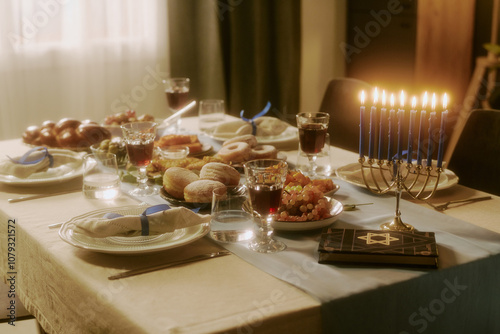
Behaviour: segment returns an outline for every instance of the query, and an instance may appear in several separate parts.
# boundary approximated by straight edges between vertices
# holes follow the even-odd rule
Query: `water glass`
[[[204,131],[214,127],[224,121],[225,115],[224,100],[216,99],[209,99],[200,101],[198,114],[199,118],[199,127],[201,131]]]
[[[247,200],[247,190],[243,187],[228,187],[227,190],[224,186],[223,188],[214,189],[213,194],[211,214],[212,218],[210,224],[211,228],[209,235],[213,239],[220,242],[231,243],[247,241],[253,238],[254,232],[254,216],[249,212],[244,210],[244,205]]]
[[[118,170],[118,166],[115,154],[106,152],[97,152],[92,154],[88,154],[83,157],[83,192],[88,199],[96,199],[109,200],[117,198],[120,194],[120,180]]]

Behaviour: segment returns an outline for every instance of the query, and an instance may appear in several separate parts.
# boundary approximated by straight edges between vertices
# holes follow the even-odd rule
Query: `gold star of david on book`
[[[396,241],[400,239],[398,238],[393,237],[388,233],[372,233],[370,232],[366,234],[368,235],[358,237],[358,239],[366,240],[366,244],[377,244],[390,245],[391,241]],[[381,237],[385,239],[375,239],[372,237]]]

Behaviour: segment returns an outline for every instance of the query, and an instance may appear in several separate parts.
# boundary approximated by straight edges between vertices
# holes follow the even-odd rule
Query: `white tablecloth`
[[[221,248],[207,237],[187,246],[148,255],[134,256],[118,256],[95,253],[76,248],[62,241],[55,230],[48,229],[47,225],[69,219],[79,214],[100,208],[138,203],[125,195],[110,204],[86,199],[80,192],[9,205],[5,200],[23,193],[52,191],[51,187],[37,190],[10,187],[2,185],[0,189],[0,239],[2,243],[0,274],[6,278],[6,225],[9,218],[16,219],[17,291],[29,311],[33,313],[48,332],[63,333],[107,332],[112,333],[192,333],[201,332],[268,333],[285,332],[308,333],[321,332],[322,323],[332,331],[341,333],[361,329],[365,332],[380,332],[384,327],[400,333],[421,331],[442,333],[446,329],[468,329],[466,320],[482,332],[498,331],[498,285],[499,277],[498,236],[493,233],[485,233],[471,225],[452,226],[456,221],[449,218],[455,215],[491,229],[500,229],[498,218],[500,200],[497,196],[492,200],[450,210],[445,214],[429,211],[428,206],[403,202],[403,219],[426,230],[435,230],[440,247],[440,270],[427,273],[420,270],[380,268],[333,268],[336,278],[322,287],[319,292],[327,290],[334,298],[322,304],[312,291],[306,292],[282,280],[287,279],[298,286],[310,277],[319,276],[323,267],[309,262],[315,254],[300,255],[301,251],[314,248],[314,234],[306,233],[307,244],[286,236],[289,250],[297,253],[293,265],[283,268],[283,262],[272,260],[274,255],[265,258],[269,268],[276,264],[272,276],[243,259],[243,255],[236,249],[237,256],[229,256],[116,281],[108,281],[107,277],[123,270],[161,262],[167,258],[181,258],[195,253]],[[365,207],[361,210],[343,214],[338,226],[357,226],[376,227],[383,217],[391,216],[394,206],[393,197],[376,198],[381,205]],[[343,184],[335,198],[342,200],[375,198],[361,189]],[[439,193],[435,200],[440,202],[454,197],[478,195],[476,191],[459,186]],[[356,155],[333,148],[332,163],[336,167],[352,162]],[[1,151],[12,155],[24,146],[18,141],[0,142]],[[82,180],[76,179],[63,187],[77,187]],[[197,124],[190,120],[184,124],[194,130]],[[443,217],[435,221],[423,221],[425,217]],[[287,151],[288,159],[294,159],[294,151]],[[276,257],[291,255],[284,252]]]

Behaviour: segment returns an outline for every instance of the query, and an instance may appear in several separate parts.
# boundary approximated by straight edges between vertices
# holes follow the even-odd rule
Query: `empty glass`
[[[97,153],[91,154],[87,154],[83,159],[83,192],[87,198],[94,199],[100,199],[109,200],[114,199],[120,195],[120,180],[118,172],[118,166],[115,154],[106,152]]]
[[[200,101],[198,114],[199,118],[199,128],[201,131],[205,131],[216,126],[224,121],[225,113],[224,100],[216,99],[209,99]]]
[[[253,236],[254,224],[255,224],[253,214],[243,209],[244,205],[247,200],[247,190],[243,187],[227,187],[227,191],[225,187],[223,188],[218,188],[213,191],[213,196],[211,214],[212,215],[211,224],[210,237],[217,241],[230,243],[250,240]]]

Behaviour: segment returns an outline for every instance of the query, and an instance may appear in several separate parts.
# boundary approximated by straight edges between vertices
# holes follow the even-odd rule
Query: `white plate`
[[[271,224],[275,230],[284,231],[302,231],[318,229],[328,226],[338,219],[339,215],[343,212],[343,205],[338,201],[332,198],[325,196],[332,204],[332,208],[330,212],[332,216],[329,218],[322,220],[314,221],[298,222],[294,222],[275,221]]]
[[[280,143],[295,139],[298,139],[298,129],[294,127],[290,126],[280,134],[275,136],[255,136],[259,144],[267,144],[271,145],[273,144]],[[213,139],[218,141],[223,142],[229,139],[225,137],[219,137],[216,135],[210,133],[206,133],[207,136]]]
[[[60,149],[49,149],[49,153],[54,157],[54,166],[45,172],[34,173],[27,178],[20,178],[10,175],[0,175],[0,183],[18,186],[45,186],[50,184],[63,182],[77,177],[82,175],[83,171],[82,158],[82,153],[78,153],[73,151]]]
[[[360,170],[361,168],[359,163],[352,163],[337,169],[336,173],[339,178],[347,182],[357,186],[366,187]],[[457,184],[459,180],[455,173],[448,169],[444,169],[444,173],[441,174],[437,188],[437,190],[447,189]],[[425,191],[431,191],[434,187],[436,181],[430,180],[425,189]],[[424,184],[419,179],[413,189],[416,191],[420,190],[419,186],[421,186]],[[379,184],[384,184],[380,176]],[[369,184],[375,187],[375,185],[373,181]],[[390,171],[386,171],[388,176]],[[423,180],[423,176],[419,177]],[[411,180],[407,180],[408,184]],[[376,175],[379,175],[378,170]],[[370,169],[366,169],[367,172]],[[411,177],[412,175],[408,176]]]
[[[117,237],[95,238],[74,232],[75,223],[75,219],[101,217],[106,213],[111,212],[126,215],[131,215],[140,214],[151,205],[143,204],[141,205],[109,208],[93,211],[73,218],[62,225],[59,231],[59,236],[66,242],[76,247],[96,252],[113,254],[130,255],[155,252],[178,247],[191,243],[201,238],[207,234],[209,230],[209,224],[206,223],[173,231],[175,232],[149,236],[125,237]]]

